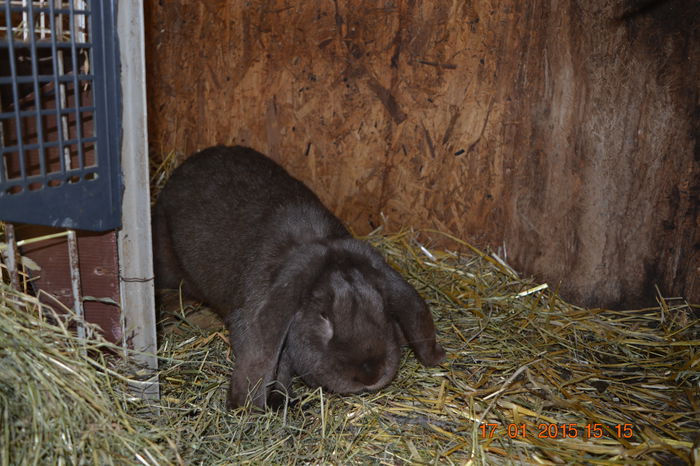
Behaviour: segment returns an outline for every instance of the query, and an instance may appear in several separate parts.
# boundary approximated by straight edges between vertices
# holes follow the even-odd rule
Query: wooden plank
[[[115,232],[99,233],[78,231],[78,247],[82,292],[83,296],[108,299],[116,303],[120,302],[118,282],[118,264]],[[30,244],[21,248],[22,254],[30,258],[41,267],[41,271],[33,274],[35,291],[43,290],[59,299],[66,307],[73,308],[67,241],[64,237]],[[121,343],[122,333],[120,321],[120,310],[118,305],[88,300],[84,301],[85,317],[88,322],[98,324],[102,329],[106,338],[114,343]],[[16,225],[16,231],[18,240],[42,236],[62,231],[55,228],[32,225]],[[45,303],[52,305],[52,300],[42,298]]]

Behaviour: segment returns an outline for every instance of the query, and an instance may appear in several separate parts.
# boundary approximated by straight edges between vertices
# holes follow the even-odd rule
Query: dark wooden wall
[[[556,287],[573,302],[594,306],[632,306],[653,301],[655,283],[665,295],[681,295],[700,302],[700,219],[700,99],[699,2],[692,0],[518,2],[514,1],[283,1],[210,0],[206,2],[146,0],[149,131],[154,159],[175,150],[181,157],[214,143],[250,145],[272,156],[312,187],[332,210],[362,234],[380,223],[380,212],[388,216],[390,227],[436,228],[484,246],[505,246],[512,266]]]

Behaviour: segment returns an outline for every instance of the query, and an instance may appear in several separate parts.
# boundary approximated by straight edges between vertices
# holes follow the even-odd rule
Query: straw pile
[[[121,358],[114,356],[108,363],[106,355],[121,351],[100,337],[94,326],[87,325],[87,338],[83,340],[77,338],[71,328],[75,326],[75,319],[70,310],[64,308],[60,315],[31,296],[17,291],[0,281],[0,465],[45,464],[57,465],[66,464],[167,464],[178,457],[170,432],[155,425],[139,414],[146,408],[141,401],[129,395],[126,377],[115,370]],[[119,371],[125,374],[129,371],[123,366]]]
[[[0,360],[3,376],[11,365],[17,374],[0,380],[3,422],[3,460],[20,458],[37,445],[68,462],[133,462],[221,464],[225,463],[320,464],[376,463],[385,464],[565,464],[697,464],[700,460],[700,325],[697,308],[679,299],[659,299],[659,307],[623,312],[579,308],[563,302],[554,291],[517,276],[503,261],[475,250],[469,255],[427,250],[410,233],[390,236],[374,235],[368,237],[425,297],[433,309],[441,343],[448,352],[448,359],[440,368],[423,368],[407,350],[397,378],[389,387],[377,393],[341,396],[296,385],[298,400],[276,412],[225,409],[225,392],[232,364],[225,330],[214,320],[207,329],[192,322],[205,314],[199,305],[182,301],[163,313],[161,348],[161,400],[157,417],[116,389],[121,383],[105,363],[89,360],[82,348],[102,348],[94,343],[72,341],[64,332],[31,322],[17,312],[3,316]],[[5,335],[8,317],[17,326],[30,329],[9,341]],[[14,305],[16,296],[4,293],[3,314]],[[77,389],[84,370],[96,379]],[[49,428],[70,432],[47,439]],[[21,313],[37,313],[39,309],[21,305]],[[39,389],[20,388],[45,379]],[[109,424],[120,438],[110,438]]]
[[[450,355],[440,368],[424,369],[407,350],[395,383],[380,392],[355,396],[340,396],[298,386],[299,401],[278,413],[226,412],[223,407],[230,364],[225,332],[220,328],[207,330],[191,325],[188,319],[202,314],[197,305],[183,305],[165,320],[170,332],[164,337],[163,353],[170,361],[162,370],[163,414],[181,429],[182,437],[191,439],[180,452],[187,461],[301,463],[448,463],[463,464],[564,463],[691,464],[697,460],[700,425],[700,353],[697,349],[700,337],[697,309],[680,300],[661,300],[658,308],[624,312],[582,309],[567,304],[551,291],[521,278],[504,263],[477,251],[471,256],[427,250],[406,233],[387,237],[375,234],[368,238],[417,288],[433,308],[441,341]]]

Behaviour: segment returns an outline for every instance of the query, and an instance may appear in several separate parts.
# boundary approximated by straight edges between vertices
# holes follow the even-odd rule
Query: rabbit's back
[[[306,242],[348,236],[347,230],[322,204],[316,195],[272,160],[249,148],[216,146],[192,155],[175,170],[159,197],[154,214],[154,232],[156,277],[162,277],[161,286],[177,286],[176,281],[184,280],[188,292],[218,308],[220,312],[229,312],[242,305],[248,288],[255,285],[254,280],[266,280],[265,273],[287,247]]]
[[[176,169],[163,190],[159,201],[170,208],[177,208],[177,204],[188,207],[195,199],[204,204],[200,206],[207,213],[223,217],[245,213],[252,216],[248,221],[255,223],[268,214],[273,209],[282,204],[305,203],[316,205],[320,204],[318,198],[300,182],[292,177],[281,167],[270,159],[252,149],[238,146],[234,147],[218,146],[206,149],[191,156]],[[219,207],[216,211],[208,208],[211,203]]]

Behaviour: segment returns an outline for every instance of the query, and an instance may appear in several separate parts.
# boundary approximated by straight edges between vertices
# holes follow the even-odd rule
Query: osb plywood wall
[[[390,227],[435,228],[484,246],[506,247],[508,261],[520,270],[560,288],[566,297],[581,304],[608,306],[632,305],[653,300],[654,283],[667,295],[681,295],[700,302],[700,230],[699,53],[698,2],[690,0],[520,2],[516,1],[372,1],[322,0],[305,2],[212,0],[206,2],[146,0],[149,136],[155,159],[173,150],[182,156],[216,143],[249,145],[273,157],[311,186],[334,212],[362,234],[381,222],[380,212],[388,216]]]

